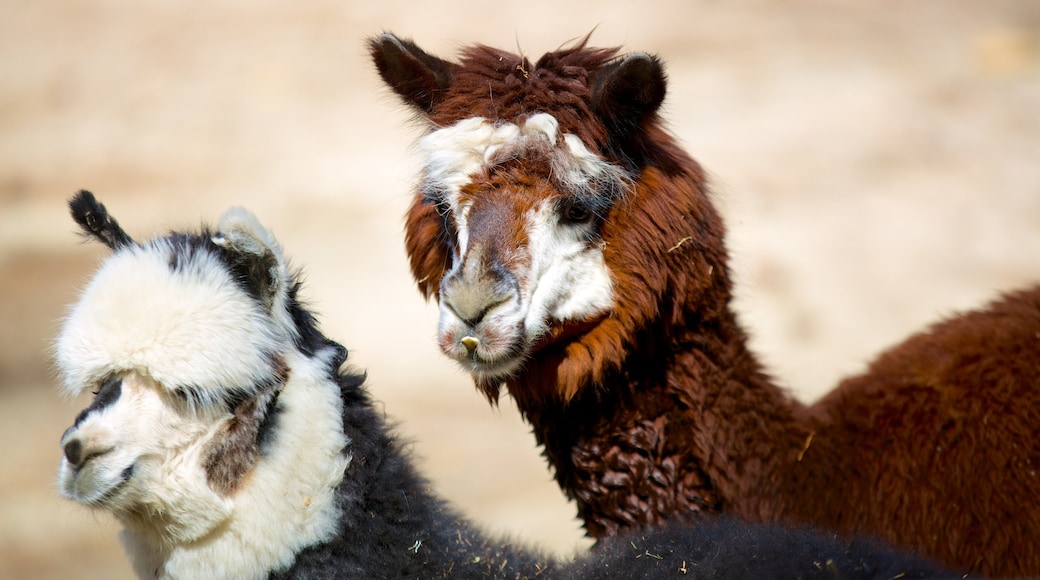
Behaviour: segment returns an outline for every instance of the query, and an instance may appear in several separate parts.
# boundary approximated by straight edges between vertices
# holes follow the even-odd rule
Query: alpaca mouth
[[[72,499],[83,504],[96,507],[107,507],[121,495],[137,471],[137,463],[132,463],[121,471],[116,479],[109,482],[101,482],[99,474],[88,472],[82,469],[75,470],[66,486],[66,494]]]
[[[441,333],[440,346],[443,354],[454,360],[467,372],[487,378],[502,378],[514,374],[530,353],[530,346],[524,338],[522,327],[514,328],[507,332],[501,332],[484,327],[472,327],[460,325]]]
[[[605,319],[606,315],[592,319],[576,322],[557,323],[544,333],[532,339],[524,339],[521,333],[517,333],[505,345],[503,337],[489,337],[476,331],[464,332],[453,335],[442,347],[443,352],[458,363],[464,369],[484,381],[492,381],[504,379],[517,374],[531,356],[549,348],[561,348],[583,336]]]
[[[113,501],[125,488],[136,471],[136,464],[132,464],[121,472],[119,480],[99,497],[94,503],[101,505],[106,505]]]
[[[523,363],[526,358],[522,352],[508,352],[504,356],[486,357],[482,355],[474,349],[461,357],[457,356],[453,357],[464,369],[473,374],[486,378],[503,378],[514,374]]]

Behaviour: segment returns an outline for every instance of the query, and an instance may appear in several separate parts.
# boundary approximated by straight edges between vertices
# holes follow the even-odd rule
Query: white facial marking
[[[490,271],[468,229],[471,205],[460,200],[461,189],[483,172],[493,170],[496,165],[528,154],[547,157],[552,167],[551,175],[537,177],[555,182],[563,194],[576,198],[595,196],[607,206],[626,190],[630,179],[626,171],[591,152],[576,134],[560,134],[558,121],[549,114],[541,113],[529,116],[521,125],[491,122],[482,118],[471,118],[432,132],[420,140],[419,147],[425,154],[423,192],[446,207],[455,221],[457,254],[441,288],[441,313],[438,332],[441,349],[469,370],[481,376],[500,379],[518,370],[532,347],[556,322],[579,321],[601,315],[614,304],[611,278],[599,244],[591,241],[590,223],[567,223],[559,217],[558,199],[538,200],[533,210],[513,217],[521,223],[528,240],[519,247],[506,247],[513,240],[483,240],[478,243],[502,244],[494,254],[507,261],[494,267],[507,270],[508,280],[501,280],[502,271]],[[478,322],[460,317],[461,312],[483,312]],[[503,288],[509,288],[511,298],[503,298]]]
[[[600,244],[590,248],[583,238],[580,226],[560,225],[555,210],[544,203],[540,211],[528,215],[532,278],[537,280],[531,291],[530,305],[525,319],[530,340],[546,330],[541,327],[549,319],[561,321],[582,319],[602,312],[610,308],[613,303],[612,283],[609,270],[604,261]]]

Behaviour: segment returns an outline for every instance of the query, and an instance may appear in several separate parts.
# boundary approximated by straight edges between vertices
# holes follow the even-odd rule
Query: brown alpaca
[[[495,402],[503,385],[530,423],[564,493],[575,500],[589,535],[603,538],[626,528],[660,524],[672,512],[725,512],[755,521],[805,522],[843,533],[868,533],[919,550],[951,566],[991,575],[1040,575],[1040,287],[1005,296],[990,307],[941,323],[881,356],[864,375],[846,380],[815,405],[805,406],[771,381],[753,354],[731,308],[732,288],[722,221],[711,200],[703,171],[663,128],[657,114],[666,92],[662,64],[653,56],[577,46],[544,55],[537,61],[484,46],[467,47],[456,64],[428,54],[411,42],[386,34],[369,41],[371,53],[383,80],[430,124],[419,144],[426,161],[407,219],[406,245],[420,290],[440,302],[439,343],[442,351],[472,373],[478,389]]]

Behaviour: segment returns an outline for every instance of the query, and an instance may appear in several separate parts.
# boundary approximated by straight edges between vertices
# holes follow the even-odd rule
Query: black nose
[[[83,459],[83,447],[80,441],[74,438],[66,443],[64,446],[64,454],[69,463],[74,466],[79,466]]]

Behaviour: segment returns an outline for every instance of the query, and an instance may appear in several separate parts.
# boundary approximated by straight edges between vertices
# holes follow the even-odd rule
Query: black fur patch
[[[86,190],[80,190],[68,202],[71,215],[76,223],[80,225],[84,233],[101,241],[111,249],[116,250],[134,243],[130,237],[108,213],[104,205],[99,202],[92,193]]]
[[[204,227],[200,234],[194,234],[182,232],[171,232],[165,239],[170,245],[172,250],[168,259],[168,265],[173,273],[181,273],[194,261],[196,256],[202,253],[215,251],[218,247],[211,241],[211,233]]]
[[[79,413],[74,421],[73,428],[78,427],[90,414],[101,410],[114,404],[121,396],[122,378],[110,378],[104,382],[97,392],[91,405]]]
[[[258,428],[256,438],[259,451],[262,455],[266,455],[270,447],[275,440],[281,414],[284,410],[283,406],[279,404],[277,392],[275,396],[268,401],[266,412]]]
[[[262,255],[245,254],[223,247],[220,254],[233,278],[246,293],[254,299],[264,305],[265,310],[270,310],[278,290],[272,273],[277,267],[277,258],[270,250]]]

